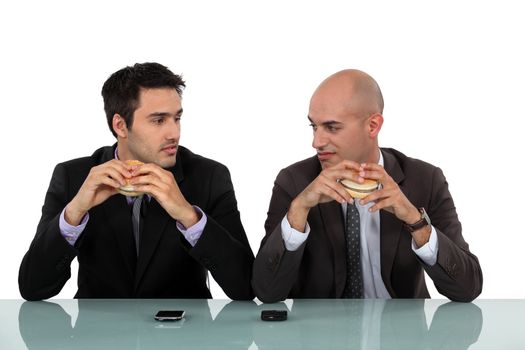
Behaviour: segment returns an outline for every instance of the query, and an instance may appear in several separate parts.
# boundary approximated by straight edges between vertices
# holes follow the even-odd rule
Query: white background
[[[310,95],[323,78],[343,68],[360,68],[376,78],[385,96],[385,120],[379,143],[440,166],[447,177],[470,248],[479,258],[484,272],[484,288],[481,298],[525,298],[523,272],[523,191],[520,166],[524,146],[522,126],[525,71],[523,45],[525,25],[518,1],[311,1],[132,1],[78,2],[48,1],[3,2],[0,6],[0,113],[0,136],[2,200],[0,206],[0,274],[2,281],[0,298],[20,298],[16,281],[20,262],[34,235],[53,168],[57,162],[91,154],[98,147],[115,142],[106,124],[100,90],[107,77],[116,70],[136,62],[157,61],[182,74],[188,83],[183,98],[184,115],[181,143],[193,151],[227,164],[231,172],[244,225],[254,252],[258,251],[274,178],[281,168],[312,155],[311,134],[306,117]],[[72,298],[76,290],[76,272],[58,297]],[[215,285],[212,291],[217,299],[225,296]]]

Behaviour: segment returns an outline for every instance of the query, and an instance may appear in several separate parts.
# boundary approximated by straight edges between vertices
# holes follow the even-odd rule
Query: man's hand
[[[369,208],[370,213],[383,209],[395,215],[400,220],[409,224],[413,224],[421,219],[421,214],[417,208],[411,203],[401,190],[395,181],[388,175],[383,167],[377,164],[369,163],[365,163],[360,165],[359,176],[366,178],[377,180],[383,187],[360,200],[360,204],[365,205],[371,202],[375,202],[375,204]],[[430,236],[431,228],[425,227],[412,233],[414,240],[419,247],[427,243]]]
[[[135,176],[130,183],[134,186],[136,191],[144,192],[154,197],[172,218],[180,222],[184,227],[189,228],[198,222],[200,218],[191,204],[187,202],[180,190],[172,173],[152,163],[148,163],[138,168],[133,175]]]
[[[305,230],[308,213],[311,208],[321,203],[329,202],[335,200],[340,203],[348,202],[353,203],[353,199],[343,186],[339,182],[340,179],[347,179],[358,182],[362,182],[364,180],[359,178],[358,172],[360,168],[359,164],[354,162],[345,160],[332,167],[323,170],[291,203],[287,218],[291,226],[298,231],[304,232]]]
[[[100,204],[106,200],[111,196],[117,193],[116,189],[126,184],[126,180],[132,176],[131,171],[131,166],[127,165],[123,162],[118,160],[111,160],[92,168],[80,189],[71,202],[66,205],[65,212],[65,219],[70,225],[77,226],[80,222],[85,214],[92,208]]]

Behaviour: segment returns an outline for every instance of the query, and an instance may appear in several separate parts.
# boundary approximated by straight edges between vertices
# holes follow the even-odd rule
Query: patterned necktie
[[[141,209],[141,207],[143,203],[143,199],[144,195],[142,195],[137,197],[133,203],[132,210],[132,225],[133,231],[136,247],[137,256],[139,255],[139,251],[140,231]]]
[[[346,221],[346,239],[347,255],[346,259],[347,267],[347,276],[346,283],[343,295],[344,298],[363,298],[363,285],[360,252],[360,225],[359,212],[356,207],[355,204],[347,204]]]

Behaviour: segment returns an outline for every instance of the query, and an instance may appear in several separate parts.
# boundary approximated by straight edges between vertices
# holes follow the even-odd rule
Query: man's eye
[[[312,128],[314,131],[317,130],[317,125],[316,125],[312,123],[310,123],[309,126],[312,127]]]
[[[154,124],[160,125],[161,124],[164,122],[164,118],[157,118],[152,120]]]

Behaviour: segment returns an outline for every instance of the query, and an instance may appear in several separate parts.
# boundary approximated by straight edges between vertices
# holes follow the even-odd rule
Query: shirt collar
[[[383,155],[380,149],[378,149],[379,153],[379,158],[378,165],[385,167],[384,166],[384,160]]]

